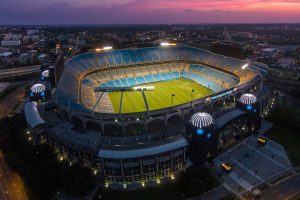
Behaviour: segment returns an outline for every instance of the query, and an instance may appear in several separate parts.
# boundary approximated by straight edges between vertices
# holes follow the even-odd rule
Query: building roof
[[[257,100],[257,99],[254,95],[250,94],[244,94],[240,97],[240,101],[245,104],[248,105],[250,105],[256,102]]]
[[[47,55],[43,53],[44,54],[41,54],[36,58],[40,59],[38,58],[43,58],[47,57]]]
[[[194,126],[198,128],[201,128],[206,127],[214,123],[213,117],[210,114],[202,112],[200,112],[195,114],[191,117],[190,122],[190,123]]]
[[[25,116],[26,120],[28,124],[29,124],[31,128],[34,128],[39,125],[47,123],[40,117],[40,115],[37,108],[37,102],[33,101],[31,101],[26,103],[25,104],[24,108]]]
[[[188,144],[185,138],[181,136],[171,138],[165,140],[165,143],[160,143],[160,142],[155,146],[150,146],[152,147],[147,146],[145,147],[142,145],[135,149],[124,150],[123,148],[120,149],[116,148],[104,149],[100,149],[98,156],[98,157],[103,158],[120,159],[133,158],[142,157],[160,154],[166,152],[182,148],[188,145]]]
[[[246,112],[242,110],[237,108],[237,109],[232,110],[217,118],[216,121],[216,125],[219,129],[225,126],[225,125],[239,116],[240,116],[246,113]]]
[[[14,53],[8,52],[2,52],[4,53],[0,53],[0,57],[7,57],[13,54]]]

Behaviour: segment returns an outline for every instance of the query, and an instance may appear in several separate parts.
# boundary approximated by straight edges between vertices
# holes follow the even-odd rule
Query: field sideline
[[[156,88],[152,91],[145,91],[145,95],[149,106],[149,110],[155,110],[170,107],[172,106],[172,94],[176,94],[173,98],[173,106],[185,103],[200,98],[213,94],[213,92],[207,88],[191,80],[185,79],[176,79],[178,80],[173,80],[144,84],[145,85],[150,85]],[[141,92],[124,92],[123,97],[122,109],[122,113],[142,112],[147,110],[146,109],[142,94]],[[110,92],[109,95],[111,101],[115,112],[119,112],[119,108],[121,93],[119,92]],[[192,94],[192,89],[194,91]]]

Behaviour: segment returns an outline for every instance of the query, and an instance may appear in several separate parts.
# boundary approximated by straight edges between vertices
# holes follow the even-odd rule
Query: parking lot
[[[251,136],[237,145],[226,152],[220,155],[214,159],[214,164],[213,169],[216,174],[223,180],[223,185],[234,192],[241,195],[248,191],[252,191],[253,188],[259,184],[275,176],[280,174],[285,171],[291,169],[291,164],[282,146],[268,139],[265,145],[258,145],[256,136]],[[225,172],[225,170],[220,167],[222,163],[227,163],[232,166],[232,172]]]

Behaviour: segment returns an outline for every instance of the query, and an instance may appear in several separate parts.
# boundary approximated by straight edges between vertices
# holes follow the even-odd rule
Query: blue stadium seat
[[[117,79],[116,81],[115,79],[115,82],[118,88],[119,87],[123,87],[122,82],[121,81]]]
[[[130,86],[129,85],[126,79],[120,79],[120,80],[122,83],[124,87]]]
[[[114,59],[116,62],[116,63],[120,65],[121,63],[122,65],[122,59],[121,55],[119,51],[115,51],[113,55]]]
[[[145,81],[144,77],[140,76],[141,77],[135,77],[137,84],[142,84],[146,83],[146,79]]]
[[[127,82],[128,81],[130,86],[136,85],[137,84],[134,78],[127,78]]]
[[[140,50],[135,51],[136,55],[137,58],[139,62],[143,63],[147,60],[146,59],[144,56],[142,52],[142,50],[138,49]]]
[[[170,80],[170,76],[169,78],[166,73],[161,73],[162,78],[165,80]]]
[[[158,74],[154,74],[156,75],[152,75],[155,81],[162,81],[162,79],[160,75]]]
[[[150,83],[155,82],[155,81],[151,75],[148,75],[144,76],[148,83],[149,82]]]
[[[115,85],[114,81],[109,81],[106,83],[110,86],[108,87],[116,87],[118,85]]]
[[[130,64],[131,60],[127,52],[129,51],[126,50],[121,50],[120,53],[123,60],[125,64]]]
[[[137,56],[134,51],[128,50],[127,49],[127,54],[132,63],[135,63],[133,64],[138,63],[138,59]]]

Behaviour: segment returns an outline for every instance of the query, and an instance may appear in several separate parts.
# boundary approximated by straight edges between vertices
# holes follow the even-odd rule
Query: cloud
[[[232,22],[236,23],[245,22],[249,22],[253,23],[258,22],[300,22],[300,0],[205,0],[126,0],[25,0],[1,0],[0,20],[0,24],[14,23],[15,24],[105,24],[114,23],[121,24],[144,23],[228,23]]]

